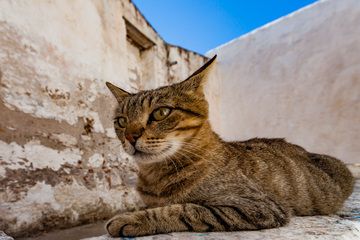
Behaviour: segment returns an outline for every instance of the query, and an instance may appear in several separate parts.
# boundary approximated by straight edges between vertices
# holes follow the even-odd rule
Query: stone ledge
[[[360,239],[360,179],[358,179],[355,186],[354,192],[350,198],[346,202],[343,208],[337,215],[329,216],[294,217],[292,218],[290,223],[287,226],[280,228],[256,231],[227,232],[205,233],[175,233],[144,237],[136,239],[149,240],[157,240],[180,239],[178,240],[197,239],[249,239],[253,240],[270,239],[274,240],[281,239],[290,239],[294,240],[313,239]],[[86,240],[111,240],[108,236],[104,235],[99,237],[86,238]]]
[[[360,239],[360,182],[359,175],[356,174],[357,179],[354,191],[350,198],[346,201],[342,210],[337,215],[327,216],[293,217],[287,226],[280,228],[256,231],[223,232],[207,233],[189,233],[191,232],[164,234],[137,238],[143,240],[161,240],[176,239],[180,240],[191,239],[248,239],[252,240],[269,239],[275,240],[280,239],[302,240],[305,239],[309,240],[314,239]],[[27,238],[27,240],[42,240],[49,239],[56,240],[65,239],[69,240],[73,239],[94,240],[108,240],[113,239],[104,234],[104,223],[92,224],[45,234],[35,238]],[[357,165],[352,172],[360,172]]]

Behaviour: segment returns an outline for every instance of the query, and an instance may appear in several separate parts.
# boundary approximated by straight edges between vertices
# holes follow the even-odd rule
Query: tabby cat
[[[296,145],[288,143],[283,139],[266,139],[256,138],[241,142],[225,142],[212,130],[208,118],[208,104],[204,96],[203,89],[208,71],[216,56],[183,82],[152,90],[131,94],[107,82],[108,87],[116,98],[119,104],[116,110],[114,124],[117,135],[127,153],[133,155],[139,167],[137,189],[148,209],[120,214],[108,221],[106,228],[109,234],[114,237],[120,236],[131,237],[172,232],[189,231],[203,232],[216,231],[254,230],[280,227],[288,223],[290,216],[323,215],[335,213],[352,192],[354,180],[350,172],[340,160],[326,155],[311,153]]]

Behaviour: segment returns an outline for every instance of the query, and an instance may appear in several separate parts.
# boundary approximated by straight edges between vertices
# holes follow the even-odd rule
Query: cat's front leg
[[[176,204],[167,206],[128,213],[118,215],[109,220],[106,226],[108,233],[113,237],[133,237],[156,234],[173,232],[190,231],[202,232],[209,231],[222,231],[227,230],[211,215],[212,208],[194,204],[189,203],[185,204]]]
[[[133,212],[120,214],[115,216],[109,220],[106,224],[106,229],[110,236],[115,237],[132,237],[139,236],[140,233],[146,231],[149,235],[152,232],[148,221],[146,221],[146,217],[147,213],[146,210],[141,210],[143,211],[139,211]]]
[[[119,215],[114,217],[107,223],[106,228],[110,235],[114,237],[133,237],[163,233],[187,231],[203,232],[212,231],[225,231],[248,230],[252,230],[279,227],[287,223],[289,215],[281,206],[272,201],[256,201],[245,199],[238,205],[199,205],[190,203],[184,204],[177,204]]]
[[[156,234],[173,232],[190,231],[202,232],[209,231],[218,231],[225,230],[212,217],[210,212],[204,207],[196,204],[188,203],[184,204],[174,204],[172,205],[128,213],[118,215],[109,220],[106,225],[106,229],[111,236],[116,237],[133,237]]]
[[[184,210],[184,205],[180,204],[175,204],[177,205],[173,205],[151,209],[147,209],[139,211],[120,214],[115,216],[106,223],[106,229],[110,236],[115,237],[133,237],[156,234],[169,232],[174,231],[186,231],[189,229],[185,226],[181,226],[170,220],[171,218],[179,216]]]

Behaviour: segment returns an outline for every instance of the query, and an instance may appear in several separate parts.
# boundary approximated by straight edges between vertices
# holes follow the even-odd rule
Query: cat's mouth
[[[147,149],[141,150],[135,147],[133,148],[133,152],[129,155],[132,155],[137,161],[141,162],[145,162],[149,163],[154,162],[158,162],[164,160],[165,158],[170,156],[169,151],[172,148],[169,146],[159,151],[147,151]]]
[[[133,157],[134,157],[136,161],[141,162],[145,162],[147,163],[163,161],[165,159],[173,156],[177,151],[180,147],[181,144],[177,144],[173,141],[164,143],[159,146],[147,145],[143,143],[139,142],[135,146],[131,145],[130,144],[126,146],[126,152]]]
[[[135,150],[132,155],[135,159],[137,161],[143,163],[156,162],[160,160],[157,153],[152,153],[146,152],[136,149]]]
[[[126,152],[130,155],[135,157],[139,157],[147,155],[151,155],[150,154],[140,149],[139,148],[139,147],[131,145],[130,143],[129,145],[125,146]]]
[[[156,156],[159,154],[157,153],[152,153],[146,152],[136,149],[135,149],[134,153],[132,155],[136,157],[140,157],[145,156],[143,157],[148,156]]]
[[[134,152],[130,155],[133,155],[135,157],[143,157],[148,156],[155,155],[154,153],[150,153],[148,152],[142,151],[136,148],[134,148]]]

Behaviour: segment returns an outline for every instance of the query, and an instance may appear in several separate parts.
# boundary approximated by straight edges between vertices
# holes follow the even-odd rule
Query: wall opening
[[[148,58],[149,54],[145,54],[156,44],[150,39],[131,23],[125,18],[124,19],[126,28],[127,48],[127,54],[128,72],[130,87],[136,91],[141,90],[145,90],[142,82],[150,80],[149,78],[153,76],[152,68],[146,68],[152,60]]]

